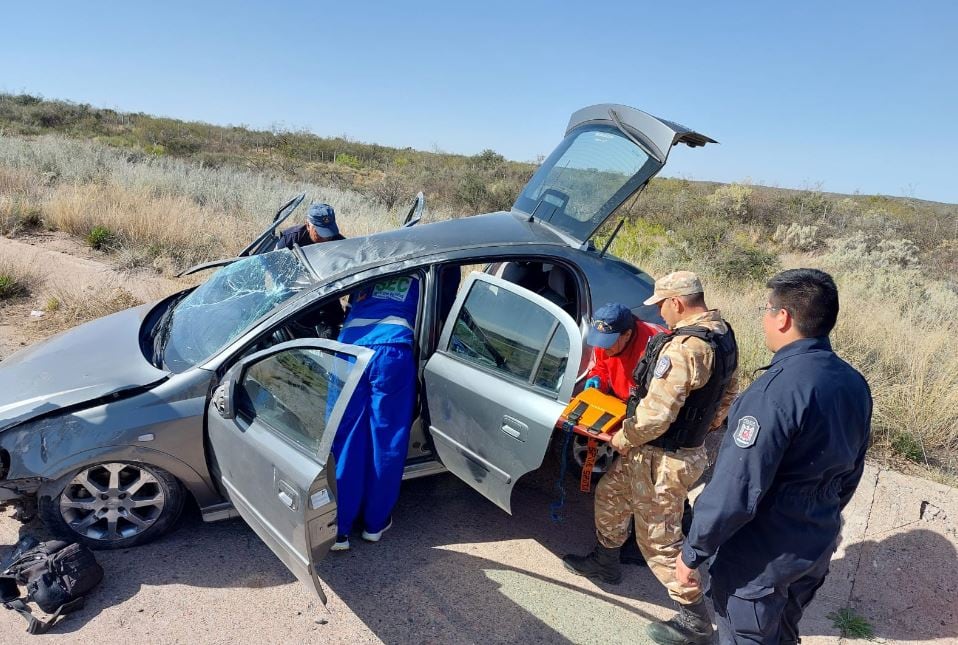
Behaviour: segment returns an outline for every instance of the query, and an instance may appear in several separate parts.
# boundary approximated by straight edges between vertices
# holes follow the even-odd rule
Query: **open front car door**
[[[440,336],[439,347],[426,364],[425,377],[431,435],[441,460],[448,469],[506,511],[511,513],[511,493],[517,479],[541,465],[555,426],[572,393],[583,350],[580,332],[573,318],[552,302],[515,284],[487,274],[472,273],[461,290]]]
[[[181,277],[199,272],[208,269],[227,265],[243,257],[267,253],[275,249],[278,238],[276,231],[306,198],[306,193],[301,193],[284,204],[273,217],[272,223],[265,229],[246,247],[233,258],[224,258],[192,266],[178,273],[176,277]]]
[[[330,453],[337,426],[373,351],[318,338],[281,343],[245,358],[230,369],[214,393],[207,415],[209,443],[212,451],[214,472],[235,509],[294,575],[327,602],[314,566],[327,554],[336,537],[336,490],[335,467]]]

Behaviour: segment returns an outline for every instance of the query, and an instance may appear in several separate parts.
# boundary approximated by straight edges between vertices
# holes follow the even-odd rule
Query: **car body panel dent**
[[[349,274],[387,262],[391,265],[405,260],[479,248],[547,243],[565,244],[564,240],[552,231],[516,213],[499,212],[430,223],[370,235],[309,246],[301,249],[320,279],[333,279],[341,274]]]
[[[0,446],[11,454],[9,480],[39,477],[46,481],[53,481],[77,469],[97,462],[132,460],[152,463],[180,476],[201,506],[221,502],[221,497],[211,485],[205,456],[203,422],[211,373],[196,369],[176,376],[153,389],[132,397],[64,414],[36,419],[0,434]],[[161,462],[148,462],[151,455],[165,460]]]
[[[20,351],[2,361],[0,372],[0,431],[35,417],[98,398],[117,394],[132,388],[151,386],[167,378],[169,373],[152,366],[142,354],[138,336],[142,321],[151,307],[144,305],[89,322]]]

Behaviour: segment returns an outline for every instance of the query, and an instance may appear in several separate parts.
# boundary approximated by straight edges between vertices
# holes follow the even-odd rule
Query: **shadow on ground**
[[[565,572],[559,559],[566,552],[586,552],[593,544],[592,497],[579,493],[571,475],[566,482],[567,499],[562,523],[551,521],[549,507],[555,498],[556,459],[550,455],[544,467],[519,483],[514,493],[513,516],[507,515],[453,476],[445,475],[405,483],[394,517],[395,525],[376,546],[355,539],[352,552],[329,554],[318,568],[334,609],[324,639],[337,640],[338,626],[352,614],[385,643],[426,642],[641,642],[645,622],[670,613],[668,596],[646,568],[626,567],[622,585],[601,587]],[[54,628],[57,633],[81,632],[84,625],[103,611],[138,595],[158,599],[155,587],[173,585],[222,589],[219,602],[228,606],[229,589],[243,588],[268,590],[296,581],[280,562],[241,520],[205,525],[195,511],[186,513],[177,531],[161,541],[138,548],[96,554],[107,572],[103,584],[90,596],[86,607]],[[951,542],[933,531],[919,529],[849,546],[844,557],[857,573],[852,602],[873,624],[877,637],[898,640],[952,639],[958,636],[955,598],[958,594],[958,557]],[[230,611],[254,612],[264,624],[290,619],[264,607],[230,607]],[[838,636],[823,620],[814,620],[809,635]],[[304,588],[300,607],[304,613],[314,606]],[[187,619],[202,621],[203,607]],[[149,611],[150,601],[144,601],[135,612]],[[820,615],[841,607],[819,607]],[[37,533],[35,524],[24,530]]]
[[[595,619],[597,633],[617,628],[602,618],[627,613],[635,619],[638,628],[653,617],[625,600],[631,597],[666,605],[669,600],[647,570],[630,566],[623,584],[603,588],[625,599],[607,595],[590,583],[565,571],[559,559],[564,552],[587,552],[593,542],[591,497],[580,493],[569,475],[563,523],[552,522],[548,508],[555,498],[556,460],[549,458],[545,467],[517,485],[511,517],[453,476],[445,475],[406,482],[395,515],[395,526],[378,545],[367,544],[356,538],[351,553],[330,553],[318,569],[325,586],[382,641],[500,642],[504,641],[561,642],[570,640],[566,634],[592,630],[581,622]],[[205,525],[194,510],[185,513],[176,531],[155,543],[131,549],[96,552],[107,574],[102,584],[88,599],[86,607],[54,628],[56,633],[78,632],[103,610],[126,601],[148,587],[182,585],[219,589],[272,587],[291,583],[296,579],[240,519]],[[35,522],[19,531],[46,537],[41,525]],[[303,609],[315,605],[303,589]],[[593,608],[589,616],[577,610],[584,605]],[[263,620],[283,620],[264,615]],[[0,557],[9,550],[0,546]]]
[[[905,532],[892,534],[882,539],[865,541],[848,547],[846,557],[857,561],[857,571],[850,604],[874,626],[876,637],[892,640],[917,641],[940,639],[950,642],[958,641],[958,553],[950,541],[938,533],[925,529],[916,528]]]

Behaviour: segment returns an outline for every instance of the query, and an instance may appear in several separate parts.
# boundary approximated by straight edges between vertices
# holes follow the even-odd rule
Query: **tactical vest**
[[[627,417],[634,417],[638,402],[647,395],[661,352],[667,343],[678,336],[694,336],[709,344],[714,355],[712,372],[706,384],[690,393],[675,420],[664,434],[646,444],[659,447],[668,451],[701,446],[730,381],[736,370],[738,362],[737,345],[732,327],[728,324],[728,333],[722,334],[701,326],[682,327],[670,332],[660,332],[650,340],[644,355],[635,368],[633,378],[636,384],[628,401]]]

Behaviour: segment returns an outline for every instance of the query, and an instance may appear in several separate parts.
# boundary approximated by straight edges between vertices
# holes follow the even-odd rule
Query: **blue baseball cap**
[[[323,237],[333,237],[339,234],[339,230],[336,223],[334,210],[330,205],[323,203],[312,203],[308,209],[306,219],[316,230],[319,235]]]
[[[630,309],[620,303],[608,303],[596,311],[586,335],[585,341],[588,345],[605,349],[612,347],[622,333],[634,328],[634,317]]]

